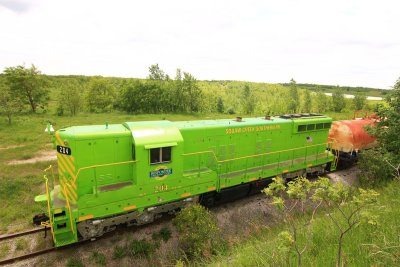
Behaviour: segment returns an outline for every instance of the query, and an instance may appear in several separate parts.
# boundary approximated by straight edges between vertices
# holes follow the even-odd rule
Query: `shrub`
[[[134,257],[135,256],[143,256],[147,257],[151,255],[154,251],[156,247],[155,245],[145,240],[132,240],[129,244],[127,249],[130,256]]]
[[[106,265],[106,259],[104,255],[105,254],[100,253],[95,251],[94,253],[93,251],[91,258],[96,264],[101,265]]]
[[[231,114],[236,114],[235,110],[233,108],[229,108],[227,111],[228,114],[233,115]]]
[[[202,255],[205,256],[209,255],[217,246],[221,241],[219,233],[219,229],[217,225],[216,220],[207,209],[200,205],[196,204],[182,210],[173,221],[178,231],[179,235],[180,246],[187,256],[194,258]]]
[[[388,163],[389,155],[378,148],[372,149],[363,151],[360,155],[359,160],[359,166],[361,170],[360,174],[359,179],[361,186],[366,187],[373,187],[378,185],[383,184],[392,179],[391,168]]]
[[[159,232],[154,232],[152,235],[152,239],[155,240],[161,240],[161,239],[165,242],[169,240],[171,236],[171,231],[166,227],[162,227]]]
[[[126,248],[120,246],[116,246],[114,249],[113,256],[114,259],[121,259],[126,256]]]
[[[75,258],[70,258],[67,263],[67,267],[83,267],[84,265],[81,260],[82,259],[78,258],[74,257]]]

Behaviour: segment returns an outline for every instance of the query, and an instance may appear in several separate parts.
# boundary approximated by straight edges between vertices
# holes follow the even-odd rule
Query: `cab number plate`
[[[57,149],[58,153],[67,155],[71,155],[71,149],[68,147],[61,146],[57,145]]]

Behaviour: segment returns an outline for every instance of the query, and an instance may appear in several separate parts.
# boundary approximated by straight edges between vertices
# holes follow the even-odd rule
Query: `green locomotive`
[[[319,114],[304,114],[272,117],[256,118],[172,122],[168,121],[128,122],[122,124],[67,127],[54,133],[54,145],[57,150],[59,183],[50,192],[46,181],[47,194],[36,197],[36,201],[48,201],[48,216],[37,217],[35,221],[50,226],[55,246],[62,246],[88,239],[93,239],[113,230],[120,224],[139,225],[151,222],[165,213],[173,213],[189,205],[199,202],[208,205],[258,192],[267,185],[271,178],[280,175],[286,178],[290,178],[311,173],[319,173],[335,168],[335,158],[327,148],[328,132],[333,119]]]

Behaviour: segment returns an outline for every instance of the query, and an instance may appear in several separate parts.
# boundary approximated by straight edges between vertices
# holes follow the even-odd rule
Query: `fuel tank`
[[[337,151],[348,153],[357,152],[360,150],[371,148],[376,145],[376,140],[372,135],[368,134],[365,128],[367,126],[372,126],[376,124],[376,119],[372,118],[364,118],[362,119],[358,119],[337,121],[333,122],[329,132],[329,140],[333,141],[332,148]]]

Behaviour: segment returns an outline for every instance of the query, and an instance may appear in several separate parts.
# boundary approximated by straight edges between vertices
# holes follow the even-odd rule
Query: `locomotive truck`
[[[331,118],[318,114],[297,114],[272,117],[245,118],[172,122],[167,120],[159,121],[127,122],[119,124],[88,126],[75,126],[52,131],[54,147],[57,151],[58,173],[58,181],[51,186],[46,176],[46,194],[38,196],[34,200],[47,202],[47,214],[35,215],[34,222],[50,228],[55,246],[59,247],[83,240],[93,239],[113,230],[120,224],[137,225],[149,223],[166,213],[172,214],[193,203],[200,203],[208,206],[231,199],[239,198],[259,191],[269,183],[271,177],[279,175],[285,178],[291,178],[302,175],[317,174],[335,169],[336,158],[327,147],[328,133],[332,122]]]

